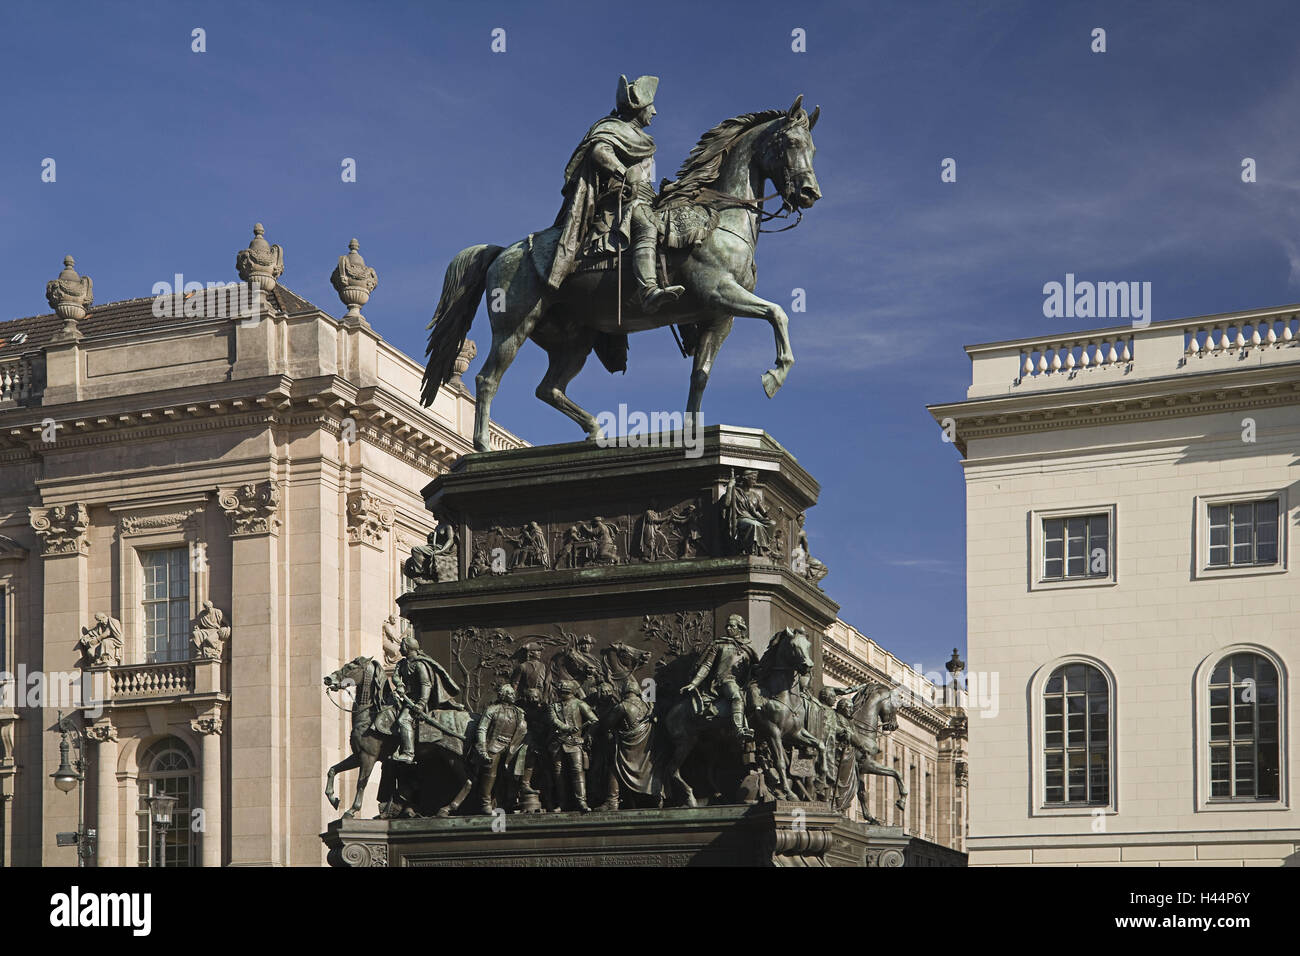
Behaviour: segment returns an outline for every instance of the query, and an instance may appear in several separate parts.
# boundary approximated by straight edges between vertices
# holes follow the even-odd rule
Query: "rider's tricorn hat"
[[[645,75],[639,77],[634,81],[630,83],[625,75],[620,75],[617,91],[617,106],[619,110],[629,110],[638,111],[652,104],[659,82],[659,78],[655,76]]]

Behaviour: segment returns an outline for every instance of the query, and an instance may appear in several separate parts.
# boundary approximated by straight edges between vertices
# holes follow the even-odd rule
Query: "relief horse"
[[[900,812],[905,812],[908,791],[901,772],[876,760],[882,749],[880,738],[881,734],[895,731],[898,727],[897,717],[898,705],[892,689],[888,686],[876,684],[856,695],[851,706],[852,720],[865,732],[861,735],[862,755],[858,761],[858,773],[893,777],[896,783],[897,795],[895,806]],[[864,805],[861,809],[868,822],[877,822]]]
[[[825,743],[806,729],[808,710],[812,705],[803,683],[814,667],[811,643],[804,630],[787,627],[774,636],[760,660],[755,674],[753,715],[756,734],[767,752],[767,767],[776,783],[776,797],[795,800],[812,798],[810,794],[797,794],[793,789],[788,771],[789,753],[799,745],[817,749],[819,773],[825,767]]]
[[[620,303],[621,290],[635,288],[614,269],[578,270],[554,290],[538,271],[535,247],[545,249],[558,238],[558,226],[506,246],[478,245],[461,250],[446,271],[441,297],[431,323],[421,403],[431,406],[440,388],[454,376],[454,366],[485,290],[493,290],[489,311],[493,342],[476,382],[475,448],[488,451],[491,404],[501,379],[529,337],[548,353],[549,367],[535,394],[579,424],[592,440],[602,436],[596,417],[567,397],[566,389],[594,349],[610,372],[626,370],[627,334],[673,325],[683,330],[683,351],[694,357],[686,413],[699,413],[714,359],[736,316],[761,318],[773,327],[776,346],[775,366],[762,374],[763,389],[770,399],[782,385],[794,361],[788,333],[788,315],[779,305],[756,296],[755,247],[763,218],[763,186],[770,180],[781,198],[783,211],[809,209],[822,197],[813,167],[814,148],[811,133],[820,111],[804,112],[800,95],[790,109],[748,113],[723,122],[702,137],[658,202],[659,207],[683,202],[714,226],[703,240],[688,248],[667,250],[668,272],[687,291],[678,301],[647,315],[632,300]]]
[[[349,740],[352,753],[328,769],[325,796],[336,810],[341,803],[334,792],[334,780],[338,773],[354,769],[360,770],[355,800],[342,817],[349,820],[359,812],[370,776],[376,763],[387,760],[397,749],[398,739],[385,725],[391,720],[391,712],[385,716],[385,710],[391,707],[384,695],[384,675],[379,661],[361,655],[324,678],[324,685],[329,690],[356,688],[351,712],[352,724]],[[424,723],[432,723],[439,733],[436,741],[421,740],[417,743],[415,757],[419,766],[437,765],[448,774],[456,791],[452,800],[437,811],[437,816],[444,817],[453,814],[471,790],[474,775],[465,756],[466,740],[472,716],[464,710],[434,711]]]

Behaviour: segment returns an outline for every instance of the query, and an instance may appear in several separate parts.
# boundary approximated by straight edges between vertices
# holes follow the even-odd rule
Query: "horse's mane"
[[[723,121],[702,135],[698,142],[691,150],[678,171],[677,180],[664,186],[661,194],[690,193],[717,180],[721,166],[728,152],[738,139],[756,126],[787,115],[787,110],[776,109],[742,114]]]

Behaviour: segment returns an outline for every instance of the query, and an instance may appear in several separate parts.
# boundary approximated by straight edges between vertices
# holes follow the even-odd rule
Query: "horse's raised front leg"
[[[339,773],[359,768],[359,759],[355,750],[352,754],[329,768],[325,790],[325,796],[334,809],[338,809],[340,802],[334,791],[335,776]]]
[[[765,392],[769,398],[774,396],[783,384],[794,360],[788,333],[788,317],[783,309],[778,305],[763,299],[744,289],[734,278],[728,276],[706,295],[706,300],[709,305],[726,311],[733,316],[745,316],[765,319],[773,326],[777,354],[774,368],[764,372],[762,379]]]
[[[351,819],[360,811],[366,786],[377,759],[372,755],[362,751],[356,754],[360,769],[355,797],[351,808],[343,814],[345,819]]]

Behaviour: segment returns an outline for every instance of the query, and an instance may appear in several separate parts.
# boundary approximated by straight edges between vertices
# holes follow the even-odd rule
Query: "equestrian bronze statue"
[[[655,114],[656,77],[640,77],[632,83],[620,77],[615,111],[591,127],[566,166],[563,205],[554,225],[506,247],[479,244],[462,250],[450,263],[430,330],[421,402],[431,406],[439,388],[450,380],[480,301],[487,292],[493,342],[476,381],[475,448],[487,451],[491,405],[499,382],[529,337],[546,351],[550,365],[535,394],[579,424],[591,439],[602,435],[595,417],[567,396],[566,389],[593,350],[609,372],[626,371],[628,334],[673,325],[684,354],[694,358],[686,413],[698,414],[713,362],[737,315],[765,319],[775,331],[776,365],[761,376],[769,399],[781,387],[793,363],[786,312],[778,304],[756,296],[755,248],[763,221],[810,208],[822,197],[814,170],[812,132],[820,111],[803,111],[801,95],[790,108],[743,114],[724,121],[704,134],[681,166],[676,182],[665,181],[657,195],[649,180],[655,144],[645,129]],[[780,197],[781,213],[765,212],[763,202]],[[762,194],[768,180],[776,187],[773,195]]]

